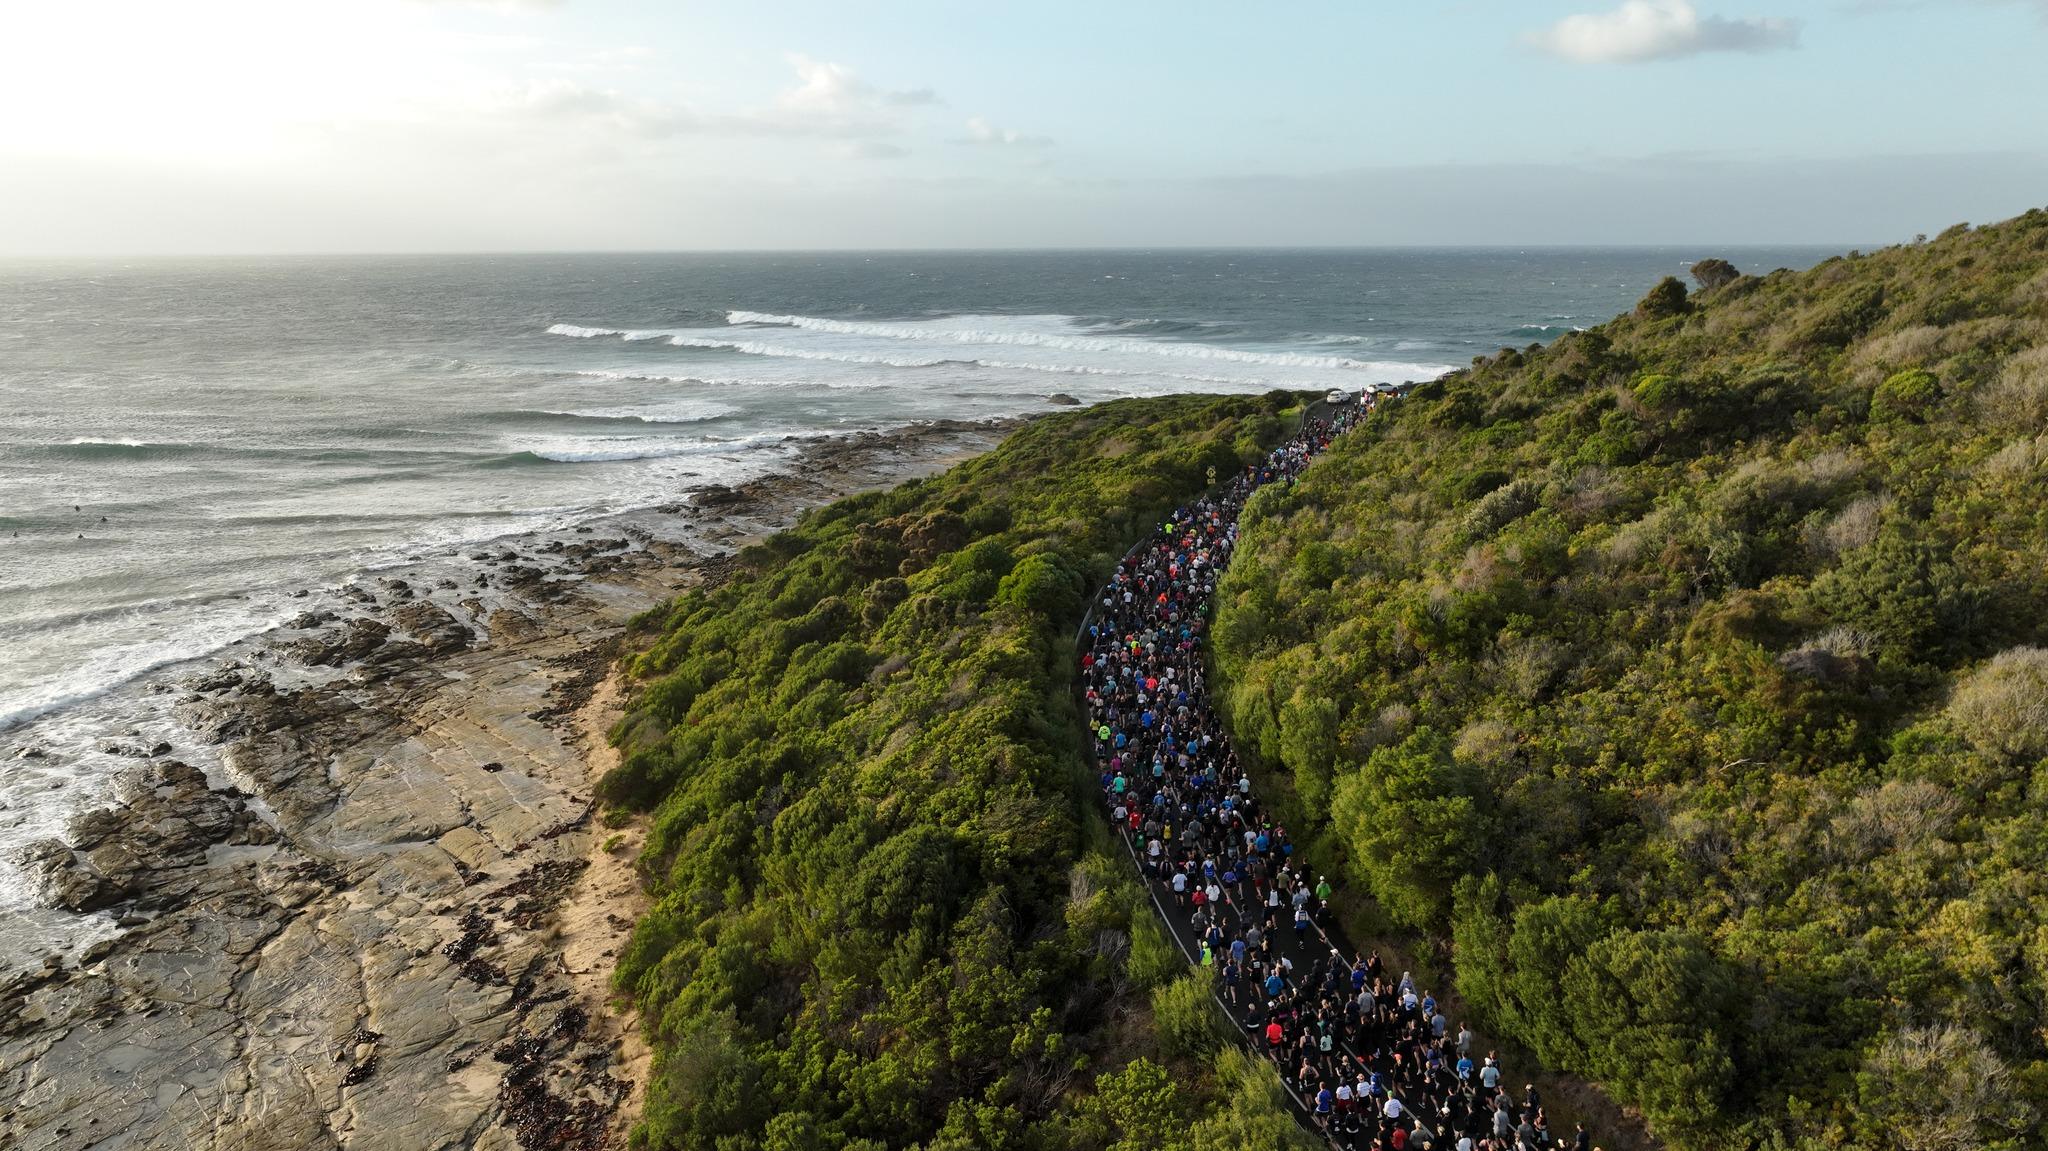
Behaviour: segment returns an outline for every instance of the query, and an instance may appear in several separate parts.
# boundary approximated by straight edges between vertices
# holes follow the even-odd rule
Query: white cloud
[[[956,142],[967,144],[996,147],[1035,148],[1050,147],[1054,142],[1049,136],[1023,134],[1013,130],[997,128],[984,118],[976,116],[967,120],[965,124],[967,135]]]
[[[1778,17],[1734,18],[1701,15],[1689,0],[1628,0],[1611,12],[1573,15],[1529,37],[1532,43],[1551,54],[1579,63],[1636,63],[1680,58],[1713,52],[1759,52],[1796,47],[1800,29],[1799,21]]]
[[[930,88],[903,90],[879,89],[861,80],[841,64],[818,60],[802,54],[791,54],[786,58],[797,74],[798,84],[779,95],[777,105],[788,112],[838,118],[857,117],[888,109],[930,105],[940,102]]]
[[[866,83],[844,66],[799,55],[787,57],[797,81],[779,93],[769,106],[717,113],[686,105],[645,98],[564,79],[519,85],[500,94],[488,109],[503,116],[614,130],[635,137],[655,139],[685,135],[715,135],[739,137],[803,137],[864,141],[901,132],[912,109],[939,102],[931,89],[887,90]],[[857,154],[873,159],[904,154],[872,147]]]

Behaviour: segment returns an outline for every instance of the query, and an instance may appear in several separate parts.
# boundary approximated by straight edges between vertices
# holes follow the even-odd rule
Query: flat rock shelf
[[[106,806],[85,812],[25,861],[50,907],[117,915],[122,933],[0,980],[0,1146],[15,1149],[598,1148],[621,1143],[643,1062],[606,990],[612,958],[630,930],[638,886],[607,857],[590,795],[606,753],[604,697],[592,702],[612,663],[612,643],[629,619],[693,582],[713,578],[737,546],[788,524],[801,508],[930,472],[998,443],[1007,425],[954,425],[833,441],[811,450],[802,469],[547,539],[510,539],[477,555],[475,580],[430,582],[393,572],[343,588],[338,611],[315,611],[221,661],[165,679],[181,724],[218,755],[213,771],[188,766],[160,748],[143,749]]]

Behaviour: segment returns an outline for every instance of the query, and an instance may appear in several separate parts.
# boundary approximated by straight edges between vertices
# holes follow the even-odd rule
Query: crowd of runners
[[[1180,510],[1122,562],[1094,607],[1083,637],[1081,670],[1105,802],[1136,857],[1184,951],[1214,972],[1228,1014],[1277,1065],[1293,1096],[1333,1145],[1349,1150],[1520,1151],[1590,1147],[1586,1132],[1553,1133],[1534,1085],[1511,1091],[1495,1053],[1476,1050],[1470,1029],[1451,1021],[1429,989],[1388,971],[1377,954],[1348,953],[1324,916],[1333,888],[1297,858],[1287,831],[1266,815],[1205,691],[1204,647],[1216,588],[1237,540],[1237,518],[1246,500],[1265,484],[1290,484],[1330,440],[1372,412],[1370,393],[1305,421],[1300,434],[1208,496]]]

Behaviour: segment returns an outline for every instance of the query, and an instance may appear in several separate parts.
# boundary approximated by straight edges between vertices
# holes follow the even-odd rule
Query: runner
[[[1521,1140],[1551,1145],[1546,1118],[1529,1087],[1520,1105],[1500,1086],[1502,1073],[1492,1052],[1475,1067],[1470,1029],[1452,1028],[1437,999],[1406,974],[1391,982],[1378,952],[1347,957],[1329,922],[1335,880],[1299,859],[1289,832],[1266,812],[1206,693],[1205,656],[1217,585],[1238,541],[1238,515],[1252,494],[1268,484],[1288,486],[1332,439],[1373,412],[1370,399],[1306,423],[1301,433],[1203,498],[1175,511],[1118,565],[1082,635],[1081,680],[1108,813],[1130,846],[1178,943],[1196,962],[1221,967],[1219,994],[1227,1009],[1275,1062],[1307,1118],[1339,1148],[1505,1148]]]

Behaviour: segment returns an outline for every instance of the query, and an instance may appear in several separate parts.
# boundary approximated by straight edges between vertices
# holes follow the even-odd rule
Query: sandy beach
[[[589,797],[614,754],[605,738],[624,687],[612,673],[615,642],[633,616],[718,571],[731,552],[830,498],[928,473],[994,445],[1009,425],[941,423],[814,444],[797,470],[547,537],[508,540],[477,553],[474,585],[416,582],[401,569],[341,590],[347,610],[316,610],[214,662],[175,671],[152,689],[178,693],[177,717],[220,751],[210,774],[142,746],[108,806],[79,814],[61,840],[39,843],[29,861],[50,907],[115,915],[122,932],[0,982],[0,1144],[25,1148],[594,1148],[617,1142],[634,1115],[649,1056],[607,990],[612,961],[640,908],[636,826],[604,826]]]

